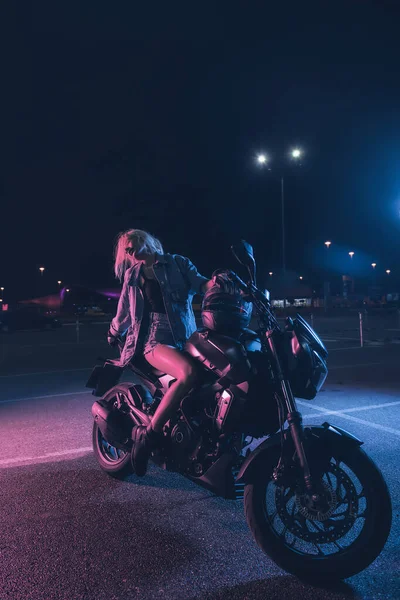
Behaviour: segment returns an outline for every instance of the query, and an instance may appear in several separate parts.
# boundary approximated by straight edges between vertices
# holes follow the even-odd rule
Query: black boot
[[[136,475],[141,477],[146,474],[148,461],[152,452],[160,443],[163,436],[163,432],[155,432],[150,425],[146,426],[139,425],[134,427],[132,431],[133,448],[131,456],[134,469]]]

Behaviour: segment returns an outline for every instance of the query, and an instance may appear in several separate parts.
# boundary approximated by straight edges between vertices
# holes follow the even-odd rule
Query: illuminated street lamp
[[[42,276],[45,269],[44,267],[39,267],[39,270],[41,273]]]
[[[269,272],[269,276],[272,276],[273,274],[273,272]]]
[[[352,260],[355,253],[352,251],[350,253],[349,251],[349,256],[350,256]]]
[[[327,248],[328,250],[332,242],[330,241],[326,241],[324,244],[325,244]]]
[[[285,225],[284,202],[284,178],[285,177],[281,176],[281,195],[282,217],[282,262],[283,274],[286,275],[285,245]],[[265,166],[269,162],[268,157],[265,153],[259,153],[256,158],[257,163],[261,166]],[[298,160],[302,156],[303,152],[298,148],[294,148],[296,149],[291,150],[290,154],[293,159]]]
[[[371,265],[373,268],[374,270],[376,268],[377,264],[376,263],[372,263]]]
[[[1,298],[3,296],[4,288],[5,287],[0,287],[1,294]]]
[[[263,153],[257,155],[257,162],[261,165],[266,164],[267,162],[267,156]]]
[[[61,285],[62,281],[60,280],[57,281],[57,282],[59,286]]]
[[[68,288],[67,287],[66,292],[70,292],[70,289]]]
[[[391,270],[387,269],[386,272],[388,275],[391,273]]]
[[[303,280],[303,276],[300,276],[299,279],[302,280]]]
[[[282,266],[283,276],[285,279],[286,271],[286,260],[285,237],[285,218],[284,195],[284,177],[281,173],[281,219],[282,241]],[[265,153],[259,153],[256,158],[258,164],[262,167],[266,165],[269,162],[268,157]],[[299,148],[296,148],[290,151],[291,158],[295,160],[299,160],[303,153]],[[286,294],[285,292],[284,303],[284,312],[286,309]]]

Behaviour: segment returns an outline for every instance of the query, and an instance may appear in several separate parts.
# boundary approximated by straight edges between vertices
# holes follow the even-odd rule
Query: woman
[[[149,426],[137,426],[133,428],[132,437],[134,442],[133,457],[135,471],[138,476],[145,475],[150,454],[161,440],[163,427],[178,407],[182,399],[192,388],[195,382],[195,367],[190,358],[181,352],[185,341],[197,329],[192,307],[192,299],[195,294],[203,294],[218,281],[216,277],[210,280],[200,275],[189,259],[179,255],[165,254],[161,242],[145,231],[133,229],[119,233],[115,247],[115,275],[123,284],[116,315],[111,323],[108,335],[109,345],[116,345],[118,336],[126,334],[126,341],[121,356],[121,366],[125,366],[136,353],[143,353],[147,361],[154,367],[172,376],[176,381],[165,394],[153,417]]]

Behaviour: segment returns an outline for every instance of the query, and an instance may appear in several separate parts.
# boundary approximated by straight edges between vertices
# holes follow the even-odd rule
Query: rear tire
[[[107,442],[104,438],[96,422],[94,422],[93,425],[92,438],[93,450],[97,460],[101,469],[114,478],[122,479],[132,474],[134,471],[131,460],[131,455],[129,451],[126,452],[118,449]]]
[[[111,476],[118,479],[122,479],[134,473],[134,470],[131,459],[131,450],[124,451],[119,449],[107,442],[103,436],[96,422],[93,423],[92,440],[93,450],[100,467],[104,471]],[[128,395],[131,384],[124,383],[120,383],[109,390],[101,399],[107,403],[111,403],[116,399],[117,393],[122,400]],[[142,424],[138,420],[137,425]],[[136,403],[134,397],[133,401]]]
[[[379,469],[361,448],[344,448],[339,442],[334,449],[331,461],[340,457],[339,468],[342,462],[348,471],[354,472],[362,487],[360,493],[343,479],[348,487],[336,479],[336,491],[339,506],[325,522],[315,519],[313,525],[308,518],[302,516],[293,494],[290,500],[286,500],[286,507],[293,500],[292,509],[283,512],[278,488],[272,483],[273,469],[277,462],[279,454],[266,451],[265,462],[252,483],[246,485],[244,495],[245,513],[248,525],[257,544],[278,566],[304,580],[339,580],[348,578],[366,569],[380,554],[390,533],[392,512],[390,495],[385,481]],[[290,526],[285,529],[285,524],[292,523],[295,532],[306,531],[306,524],[312,540],[316,535],[327,536],[327,529],[336,518],[334,535],[335,542],[326,542],[326,546],[342,545],[347,535],[358,531],[357,524],[363,525],[356,538],[348,547],[324,556],[318,554],[304,552],[304,547],[314,545],[291,533]],[[341,535],[346,526],[346,514],[341,521],[341,516],[333,514],[347,503],[353,508],[357,504],[357,514],[361,511],[365,516],[358,516],[345,534]],[[269,514],[267,497],[269,486],[274,486],[278,509],[273,517]],[[290,497],[286,487],[283,498]],[[357,501],[354,502],[354,492],[357,492]],[[278,531],[282,522],[284,531]],[[293,547],[299,542],[298,548]],[[351,517],[347,522],[351,524]]]

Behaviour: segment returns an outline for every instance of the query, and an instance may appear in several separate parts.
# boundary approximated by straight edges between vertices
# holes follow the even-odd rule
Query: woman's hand
[[[115,347],[118,345],[118,341],[119,341],[118,337],[116,336],[109,330],[107,334],[107,342],[110,347]]]

